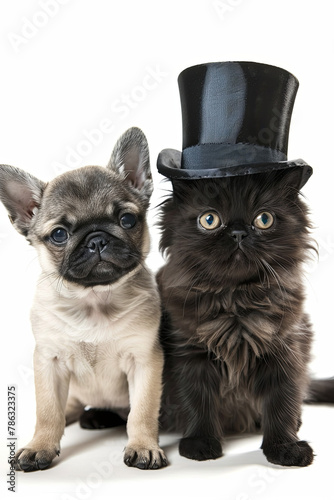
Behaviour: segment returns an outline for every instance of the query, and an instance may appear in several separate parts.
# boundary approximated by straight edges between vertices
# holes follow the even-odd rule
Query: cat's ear
[[[289,189],[298,194],[300,190],[304,185],[306,181],[305,180],[305,176],[308,180],[310,173],[306,170],[300,167],[294,167],[278,171],[276,173],[278,180],[278,185],[283,189],[291,188]]]
[[[6,208],[10,219],[16,230],[26,237],[33,217],[40,204],[46,184],[28,173],[18,168],[7,165],[0,165],[0,199]]]
[[[147,199],[151,196],[153,189],[153,184],[150,165],[148,142],[143,132],[138,127],[132,127],[125,132],[118,140],[112,152],[110,160],[108,164],[108,168],[116,170],[124,175],[129,184],[141,192]]]
[[[174,196],[181,197],[179,198],[184,199],[185,196],[191,189],[192,184],[189,184],[189,182],[183,180],[175,179],[171,179],[172,183]]]

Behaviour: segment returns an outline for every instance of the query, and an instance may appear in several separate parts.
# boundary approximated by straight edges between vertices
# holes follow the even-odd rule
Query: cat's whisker
[[[267,282],[267,287],[270,288],[270,278],[266,268],[263,264],[260,259],[255,256],[254,259],[255,264],[257,265],[257,269],[263,271],[264,278],[266,278]],[[264,286],[264,282],[261,282],[262,286]],[[259,274],[260,276],[260,273]]]
[[[262,258],[261,261],[266,268],[268,272],[274,279],[278,286],[281,293],[282,295],[283,293],[283,292],[278,274],[268,262]]]

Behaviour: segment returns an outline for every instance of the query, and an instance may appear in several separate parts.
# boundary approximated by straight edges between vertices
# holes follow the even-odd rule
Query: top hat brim
[[[299,190],[304,186],[314,171],[311,166],[307,164],[304,160],[300,159],[289,161],[282,161],[259,163],[251,163],[219,167],[218,168],[186,169],[182,168],[182,152],[174,149],[165,149],[160,152],[157,161],[157,166],[159,173],[171,179],[189,180],[221,178],[266,173],[298,167],[302,170]]]

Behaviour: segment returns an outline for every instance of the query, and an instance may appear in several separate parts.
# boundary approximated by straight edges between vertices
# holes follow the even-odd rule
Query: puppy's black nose
[[[238,244],[246,237],[248,236],[248,233],[243,229],[236,229],[232,231],[231,231],[230,235]]]
[[[97,252],[101,254],[105,249],[109,241],[107,237],[106,233],[100,232],[102,233],[96,233],[87,240],[85,245],[90,251],[95,253]]]

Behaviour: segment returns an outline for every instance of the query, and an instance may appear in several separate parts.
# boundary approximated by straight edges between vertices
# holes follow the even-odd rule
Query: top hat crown
[[[287,156],[290,122],[294,103],[299,84],[297,79],[286,70],[269,65],[251,62],[222,62],[202,64],[188,68],[181,72],[178,79],[182,113],[183,137],[182,153],[171,149],[164,149],[159,155],[157,164],[160,173],[171,178],[186,179],[214,178],[252,174],[297,167],[302,168],[301,187],[305,184],[312,173],[312,168],[302,160],[288,161]]]

